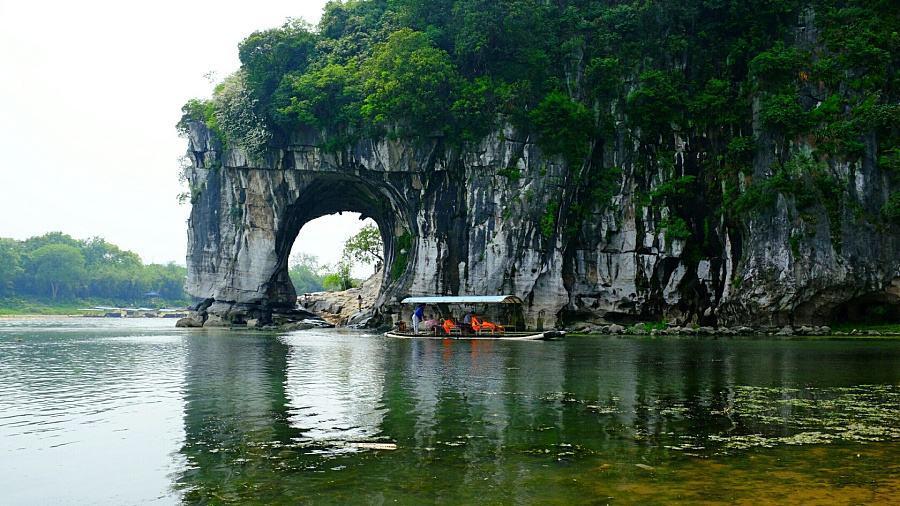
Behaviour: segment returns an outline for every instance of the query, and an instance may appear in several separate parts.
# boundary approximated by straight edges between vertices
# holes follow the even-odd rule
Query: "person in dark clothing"
[[[475,315],[475,310],[469,310],[465,315],[463,319],[463,327],[466,332],[473,332],[472,323],[472,319]]]
[[[414,333],[419,334],[419,323],[424,320],[424,304],[419,304],[414,311],[412,316],[413,328]]]

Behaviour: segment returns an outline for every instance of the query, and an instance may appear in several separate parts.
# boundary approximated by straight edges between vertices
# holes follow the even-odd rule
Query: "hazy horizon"
[[[74,3],[0,1],[0,63],[8,76],[0,82],[0,132],[4,154],[0,167],[4,184],[0,188],[0,236],[21,240],[56,230],[80,239],[97,236],[138,254],[148,263],[185,262],[186,220],[191,206],[177,204],[179,159],[187,147],[175,130],[182,104],[192,97],[208,97],[215,83],[239,68],[237,44],[254,31],[279,26],[289,18],[301,18],[316,25],[326,1],[291,2],[279,0],[256,2],[251,8],[231,9],[210,0],[190,2],[161,1],[148,5],[99,0]],[[321,217],[301,233],[295,249],[318,256],[323,264],[335,262],[345,240],[363,225],[353,215]]]

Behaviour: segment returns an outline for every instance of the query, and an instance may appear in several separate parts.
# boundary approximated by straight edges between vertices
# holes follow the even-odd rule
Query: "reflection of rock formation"
[[[177,484],[189,502],[229,499],[237,500],[268,480],[276,480],[285,469],[320,468],[323,459],[337,454],[348,447],[343,442],[370,438],[378,433],[383,414],[381,381],[383,377],[383,348],[379,340],[362,338],[354,334],[302,332],[278,338],[256,334],[195,335],[188,339],[186,374],[184,385],[185,408],[184,417],[185,441],[181,451],[188,463]]]
[[[350,334],[346,335],[302,333],[286,337],[285,342],[290,346],[287,361],[286,395],[288,400],[289,423],[305,439],[324,444],[368,439],[377,435],[384,413],[382,405],[384,348],[382,341]]]
[[[232,478],[242,461],[280,444],[298,438],[298,433],[288,424],[287,403],[284,388],[286,380],[288,347],[278,340],[267,336],[195,335],[188,339],[186,375],[184,388],[185,406],[184,420],[185,440],[182,451],[187,461],[187,468],[179,479],[178,487],[184,489],[189,502],[212,497],[228,497],[241,487],[242,482]]]
[[[544,481],[548,473],[558,480],[573,468],[587,473],[606,462],[619,462],[633,470],[634,463],[668,459],[687,445],[705,444],[708,435],[764,434],[778,436],[793,429],[787,422],[798,416],[787,403],[774,424],[758,416],[749,422],[738,401],[744,385],[759,385],[771,399],[785,390],[819,382],[828,385],[897,383],[896,353],[858,347],[859,360],[846,360],[846,343],[780,343],[749,341],[673,341],[587,338],[545,343],[476,342],[449,340],[392,340],[335,331],[303,331],[275,339],[262,335],[194,336],[189,340],[185,384],[185,441],[182,451],[188,466],[178,479],[188,502],[239,500],[264,496],[274,503],[323,498],[333,502],[357,502],[367,494],[404,498],[409,502],[434,501],[435,496],[448,503],[473,502],[473,489],[484,494],[479,503],[509,503],[512,495]],[[346,441],[372,440],[396,443],[397,451],[372,452],[348,447]],[[821,365],[836,361],[844,365],[824,371]],[[871,402],[891,407],[875,395]]]

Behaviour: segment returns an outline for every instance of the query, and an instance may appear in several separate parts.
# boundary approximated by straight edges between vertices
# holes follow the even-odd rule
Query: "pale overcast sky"
[[[317,23],[326,0],[259,0],[251,3],[204,0],[136,2],[113,0],[57,1],[38,0],[0,0],[0,236],[21,239],[51,231],[62,231],[78,238],[100,236],[122,247],[137,252],[148,262],[184,261],[188,207],[176,204],[178,160],[186,146],[175,130],[182,104],[189,98],[209,96],[213,85],[204,76],[211,71],[220,79],[238,69],[237,44],[253,31],[280,25],[290,16]],[[341,218],[324,217],[304,228],[295,248],[318,255],[323,262],[335,261],[344,242],[361,224],[346,212]]]

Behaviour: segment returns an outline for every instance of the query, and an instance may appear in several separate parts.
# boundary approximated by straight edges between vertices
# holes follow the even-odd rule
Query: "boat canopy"
[[[429,296],[409,297],[402,300],[401,304],[522,304],[523,300],[513,295],[494,295],[490,296]]]

